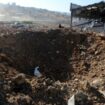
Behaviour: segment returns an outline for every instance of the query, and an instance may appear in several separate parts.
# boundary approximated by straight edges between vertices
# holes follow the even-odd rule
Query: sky
[[[83,5],[82,6],[90,4],[95,3],[102,1],[102,0],[0,0],[0,3],[4,3],[4,4],[16,2],[17,5],[19,5],[27,7],[34,7],[39,8],[46,9],[54,11],[65,12],[69,12],[70,4],[71,2],[79,5]],[[105,0],[103,0],[104,2]]]

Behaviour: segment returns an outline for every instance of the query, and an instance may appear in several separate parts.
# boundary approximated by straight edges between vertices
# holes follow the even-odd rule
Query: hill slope
[[[43,9],[34,8],[30,7],[23,7],[15,5],[11,4],[13,5],[7,4],[0,4],[0,21],[35,21],[39,22],[37,21],[42,22],[56,22],[61,23],[59,22],[64,22],[68,23],[69,19],[69,17],[67,13],[62,13],[58,12],[50,11]]]

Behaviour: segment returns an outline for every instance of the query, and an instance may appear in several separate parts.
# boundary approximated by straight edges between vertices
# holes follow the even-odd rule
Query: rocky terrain
[[[75,94],[75,105],[105,105],[105,48],[105,37],[100,35],[99,33],[79,32],[73,29],[66,28],[50,29],[43,29],[39,30],[27,29],[23,29],[19,30],[19,29],[1,26],[0,31],[0,105],[69,105],[68,100]],[[39,71],[41,74],[40,78],[34,74],[34,69],[39,66]]]

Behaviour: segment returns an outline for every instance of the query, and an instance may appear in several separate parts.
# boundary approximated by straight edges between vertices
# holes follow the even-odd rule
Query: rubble
[[[104,98],[105,96],[105,91],[100,91],[102,90],[98,91],[102,94],[103,94]]]
[[[17,76],[16,74],[16,78],[15,76],[11,82],[10,87],[11,91],[14,91],[15,93],[19,93],[18,92],[26,94],[30,91],[31,93],[32,89],[30,83],[28,83],[28,80],[27,82],[24,74],[18,74]]]
[[[25,77],[26,79],[25,74],[21,73],[19,74],[12,78],[14,79],[11,81],[19,85],[25,83],[26,82]]]
[[[75,96],[75,105],[89,105],[89,103],[88,96],[82,92],[78,92]]]
[[[105,40],[100,37],[98,33],[94,33],[78,32],[75,30],[68,29],[66,28],[46,30],[45,29],[36,31],[30,29],[26,30],[11,29],[7,28],[0,27],[0,65],[0,103],[4,102],[4,105],[61,105],[67,105],[70,97],[75,97],[77,101],[76,100],[77,105],[86,105],[86,101],[88,105],[104,105],[105,103],[104,90],[105,92],[105,83],[104,79],[105,75]],[[39,73],[38,71],[38,78],[35,71],[35,69],[38,65],[40,68]]]
[[[105,84],[105,80],[101,78],[98,78],[94,80],[91,85],[96,88],[101,89],[99,88],[104,88]]]
[[[79,92],[78,92],[74,95],[68,100],[68,105],[91,105],[88,99],[88,96],[81,91]]]
[[[68,101],[68,105],[75,105],[75,96],[73,95]]]

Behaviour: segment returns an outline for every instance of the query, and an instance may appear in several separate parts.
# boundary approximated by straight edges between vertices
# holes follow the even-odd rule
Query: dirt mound
[[[45,30],[38,32],[30,31],[26,31],[22,30],[17,33],[17,31],[9,35],[8,31],[8,35],[4,35],[0,37],[0,84],[2,84],[0,88],[2,90],[0,93],[0,102],[5,102],[5,105],[6,105],[6,103],[10,105],[19,105],[20,103],[23,105],[47,105],[45,104],[54,105],[67,105],[67,102],[68,98],[74,94],[79,90],[81,90],[85,92],[88,96],[89,97],[93,97],[88,100],[94,105],[105,105],[104,101],[100,101],[98,100],[99,96],[91,92],[96,89],[93,88],[89,88],[89,90],[87,85],[85,85],[85,81],[88,81],[90,85],[97,77],[102,78],[105,76],[104,72],[105,68],[104,64],[105,60],[104,53],[105,55],[105,42],[104,37],[96,36],[99,34],[94,33],[90,33],[76,32],[75,30],[65,29],[58,29],[54,30]],[[34,69],[38,66],[39,66],[42,77],[39,78],[34,76]],[[19,73],[24,73],[25,76],[21,77],[22,75],[18,78],[22,78],[20,79],[15,79],[21,74]],[[104,86],[100,86],[102,87],[100,89],[103,87],[103,91],[104,90]],[[23,80],[21,81],[16,81],[18,80]],[[90,90],[93,89],[92,91]],[[96,92],[99,90],[95,91]]]

